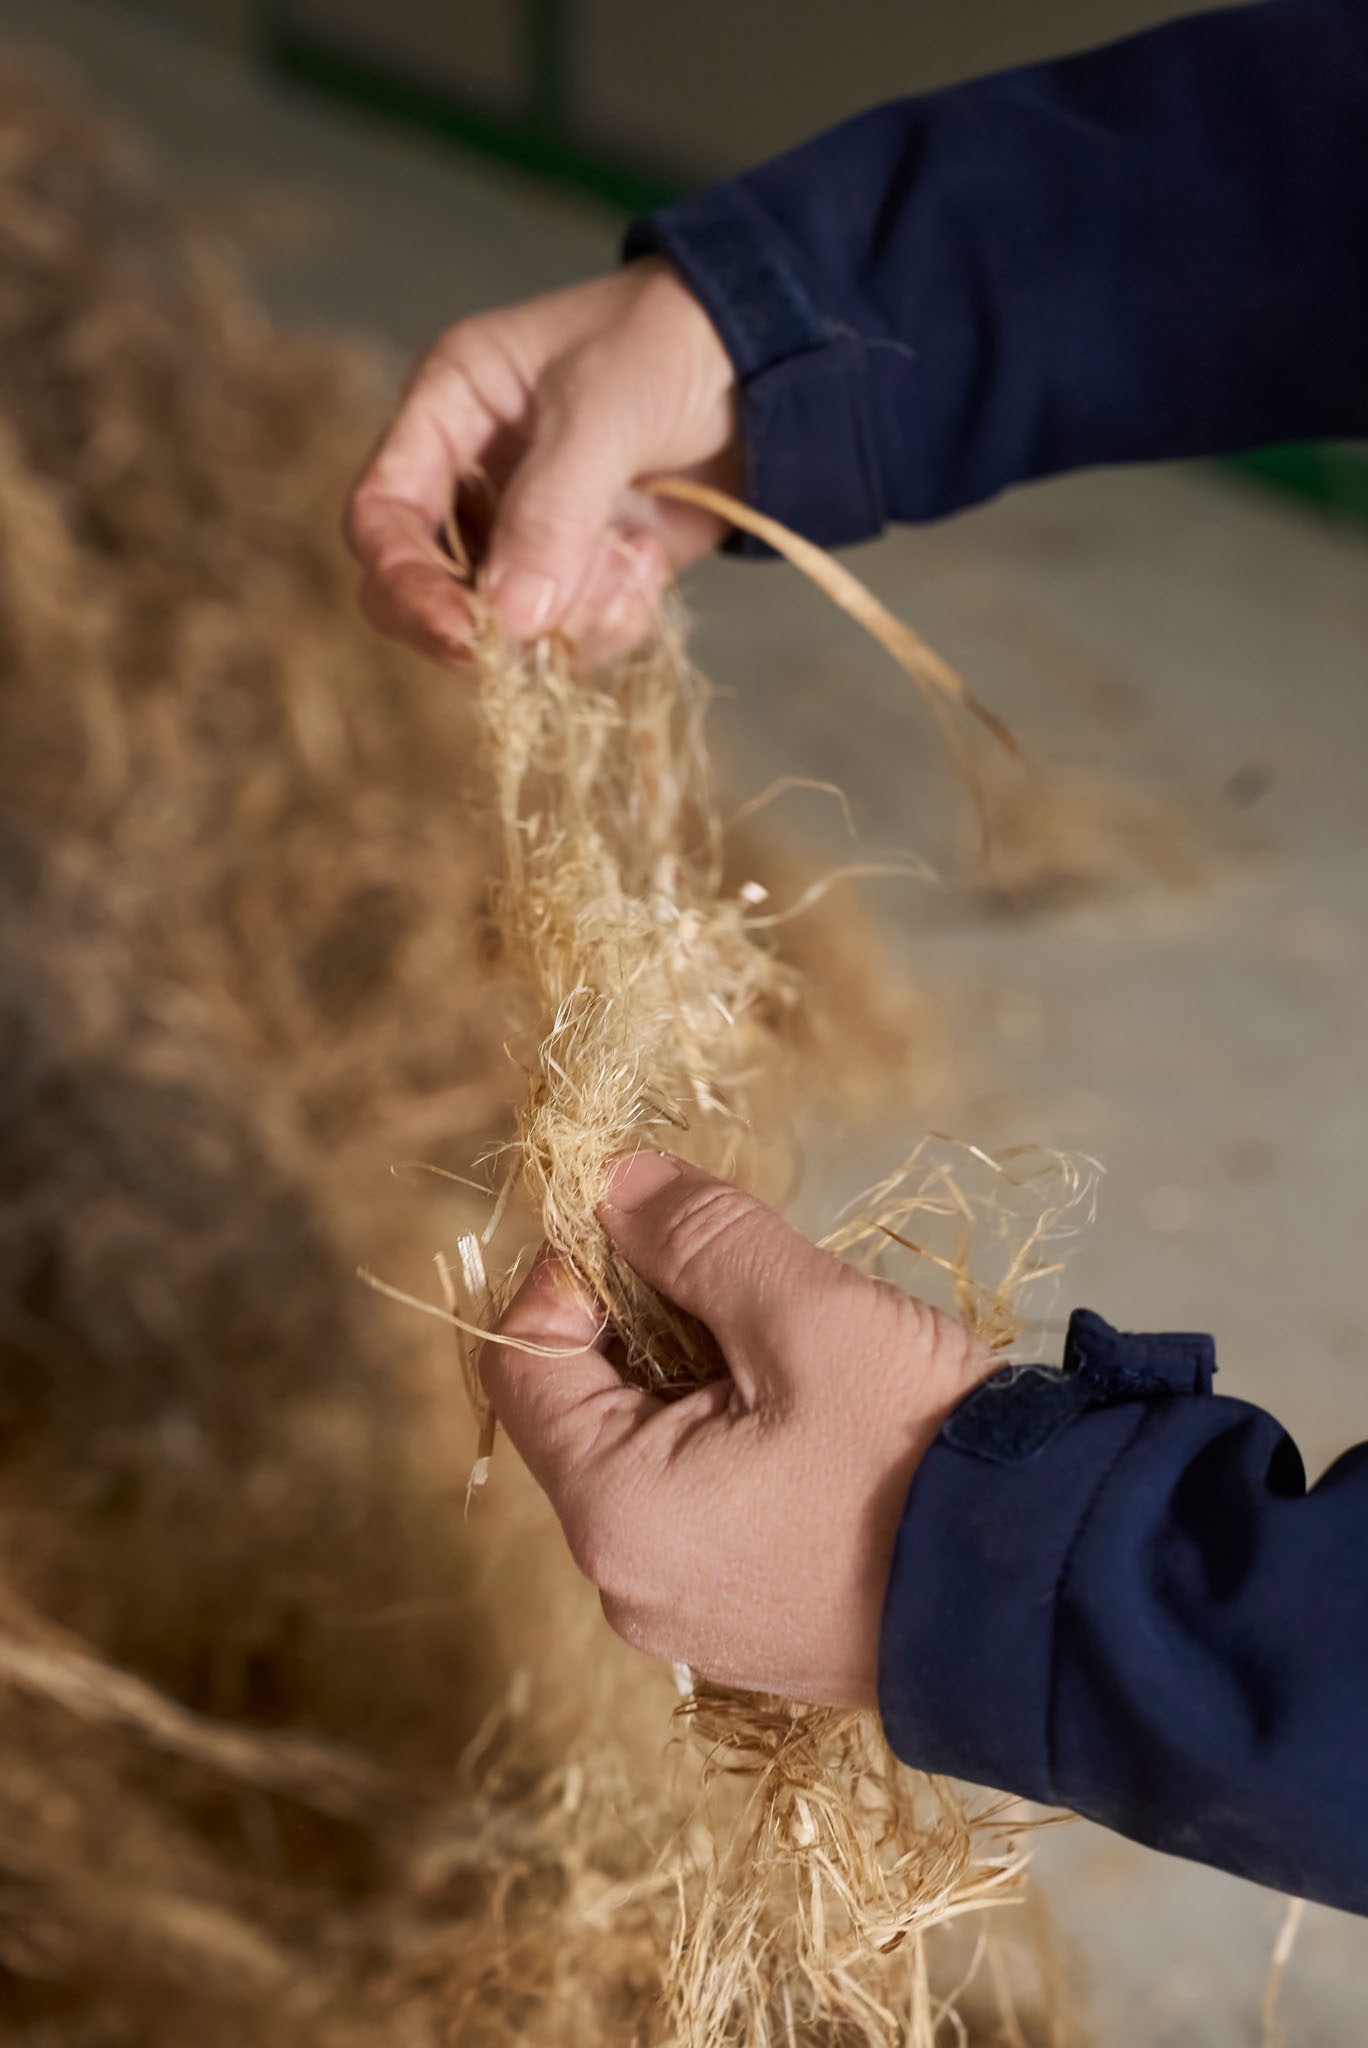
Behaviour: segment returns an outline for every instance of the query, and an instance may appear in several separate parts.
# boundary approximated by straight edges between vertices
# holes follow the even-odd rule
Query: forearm
[[[1150,1845],[1354,1911],[1368,1912],[1368,1772],[1362,1748],[1368,1688],[1368,1449],[1349,1454],[1307,1494],[1296,1449],[1266,1414],[1209,1394],[1206,1340],[1119,1339],[1095,1318],[1076,1319],[1064,1376],[1032,1374],[981,1390],[959,1409],[914,1479],[898,1541],[884,1616],[880,1694],[890,1741],[910,1763],[1069,1807]]]
[[[1090,464],[1205,454],[1294,437],[1368,435],[1368,73],[1368,9],[1363,0],[1267,0],[1267,4],[1186,20],[1099,52],[879,108],[636,229],[628,247],[666,253],[710,311],[741,375],[752,501],[829,544],[866,537],[886,521],[936,517],[1025,479]]]

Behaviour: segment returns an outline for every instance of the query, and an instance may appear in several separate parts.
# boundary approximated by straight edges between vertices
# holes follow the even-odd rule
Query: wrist
[[[674,392],[676,418],[687,425],[684,438],[691,451],[690,464],[713,462],[734,448],[738,439],[739,385],[736,367],[718,329],[699,298],[665,256],[650,254],[635,258],[626,271],[636,279],[638,315],[658,357],[669,366],[667,388]]]

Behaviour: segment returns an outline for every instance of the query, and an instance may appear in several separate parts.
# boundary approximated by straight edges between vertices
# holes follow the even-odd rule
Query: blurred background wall
[[[1084,47],[1187,11],[1173,0],[959,0],[951,7],[924,0],[665,0],[312,0],[105,0],[237,43],[275,42],[340,58],[508,119],[532,115],[560,125],[606,160],[663,166],[685,179],[717,175],[785,146],[863,104],[1039,56]]]

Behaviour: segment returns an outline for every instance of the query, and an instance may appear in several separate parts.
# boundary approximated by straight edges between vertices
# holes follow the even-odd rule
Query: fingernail
[[[516,637],[530,639],[539,635],[549,623],[557,602],[557,585],[553,579],[538,572],[518,569],[494,568],[489,579],[489,591],[506,629]]]
[[[627,1214],[633,1213],[678,1177],[681,1171],[681,1162],[669,1155],[643,1152],[631,1156],[620,1162],[616,1168],[605,1207]]]

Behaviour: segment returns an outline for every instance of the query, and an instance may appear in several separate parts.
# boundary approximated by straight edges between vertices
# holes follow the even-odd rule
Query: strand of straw
[[[1024,751],[1012,730],[974,694],[960,674],[828,551],[719,489],[687,478],[654,479],[646,487],[653,495],[696,506],[742,530],[775,550],[879,643],[924,695],[963,774],[978,812],[985,848],[989,839],[987,801],[978,767],[947,707],[958,706],[976,720],[1007,754],[1024,759]]]

